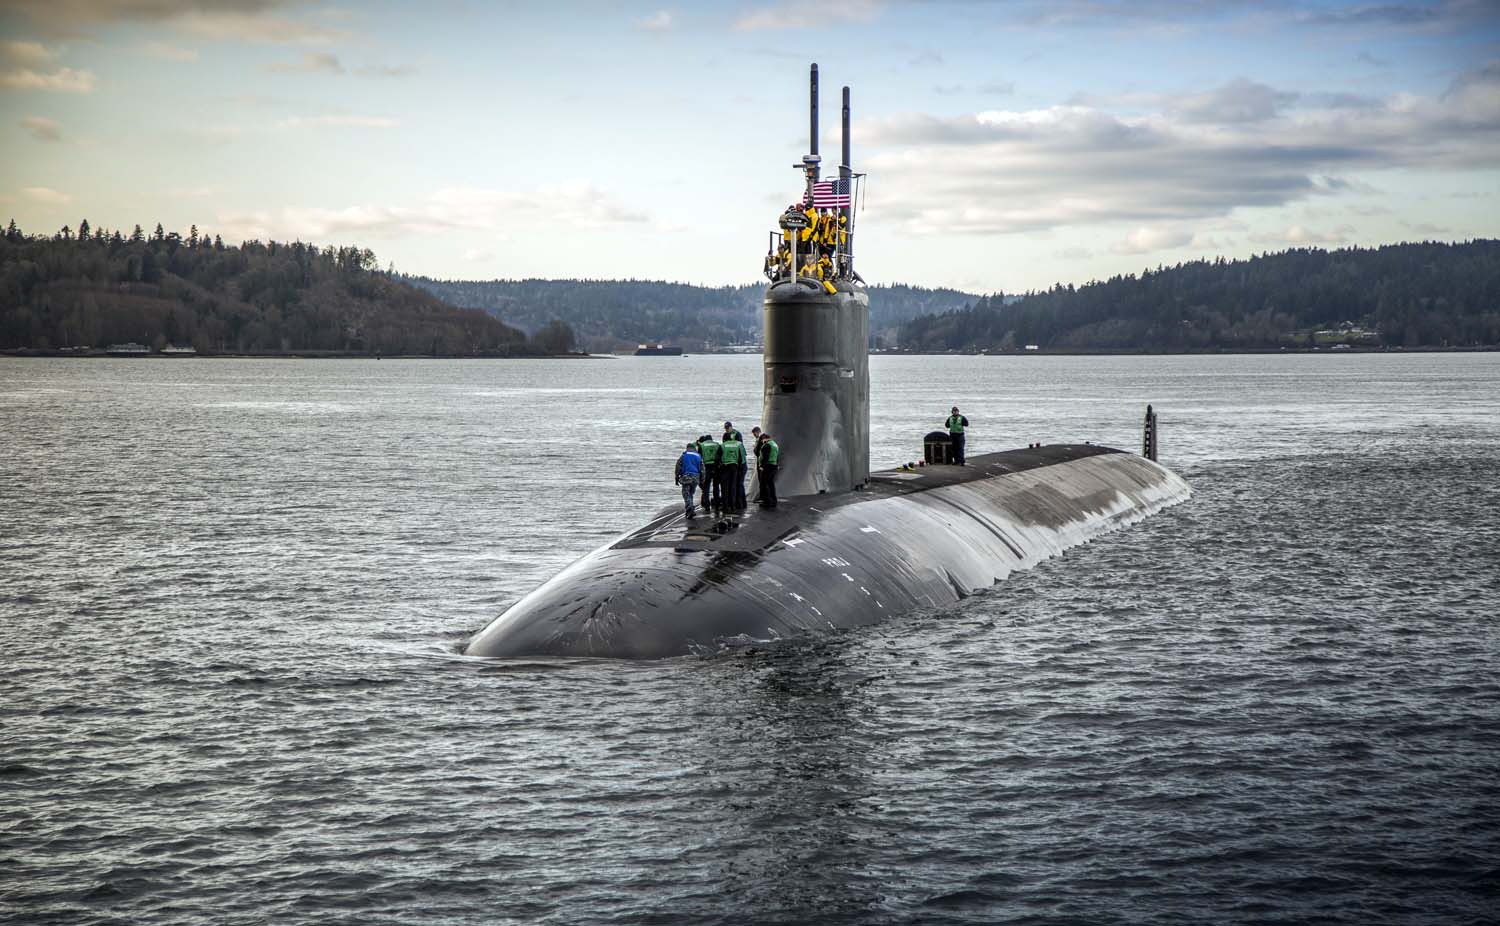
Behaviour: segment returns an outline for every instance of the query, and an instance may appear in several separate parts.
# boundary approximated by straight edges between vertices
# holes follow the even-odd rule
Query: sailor
[[[804,214],[807,220],[807,226],[801,230],[799,238],[801,242],[808,244],[809,248],[818,241],[818,236],[820,216],[818,210],[809,202],[805,207]]]
[[[778,503],[775,485],[776,478],[779,467],[779,446],[769,433],[762,433],[757,443],[758,475],[760,490],[759,502],[764,508],[776,509]]]
[[[805,258],[800,271],[800,275],[808,278],[821,279],[820,274],[820,267],[813,254],[809,253]]]
[[[819,257],[817,265],[817,274],[819,279],[826,280],[831,279],[833,275],[833,265],[830,257],[828,253],[824,253]]]
[[[763,438],[763,432],[759,426],[754,426],[752,430],[752,440],[749,452],[751,456],[755,461],[757,484],[757,502],[763,502],[763,489],[761,481],[762,476],[761,472],[760,451]]]
[[[825,212],[820,219],[819,242],[822,252],[826,255],[832,253],[838,240],[839,231],[832,212]]]
[[[738,511],[745,509],[745,496],[744,481],[746,470],[745,449],[739,433],[726,422],[726,434],[721,444],[720,459],[720,469],[723,486],[724,505],[727,510]]]
[[[966,417],[960,414],[958,406],[953,406],[949,417],[946,422],[946,426],[949,432],[954,463],[961,466],[966,465],[965,458],[965,431],[969,423]]]
[[[696,515],[694,499],[698,484],[703,474],[703,461],[696,449],[695,443],[689,442],[677,462],[675,472],[675,483],[681,487],[685,508],[685,517],[692,520]]]
[[[723,504],[719,479],[719,466],[720,444],[712,438],[710,434],[704,434],[698,439],[697,448],[703,461],[704,473],[701,483],[702,498],[701,506],[706,510],[723,508]]]

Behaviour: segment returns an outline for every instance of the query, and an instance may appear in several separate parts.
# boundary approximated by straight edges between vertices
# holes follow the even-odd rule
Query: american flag
[[[841,179],[815,182],[812,189],[812,205],[817,208],[842,208],[851,206],[850,187],[850,181]]]

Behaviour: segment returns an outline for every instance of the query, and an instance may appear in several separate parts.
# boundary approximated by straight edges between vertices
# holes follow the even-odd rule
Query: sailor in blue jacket
[[[689,442],[676,464],[675,473],[675,481],[681,488],[685,506],[686,518],[691,519],[696,516],[694,501],[695,493],[704,471],[702,458],[696,449],[696,444]]]

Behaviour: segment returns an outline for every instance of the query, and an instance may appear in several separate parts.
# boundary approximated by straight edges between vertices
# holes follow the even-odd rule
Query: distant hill
[[[453,304],[482,309],[525,331],[534,331],[554,319],[568,323],[591,348],[602,350],[645,342],[666,342],[696,349],[761,341],[763,284],[716,288],[654,281],[541,280],[537,279],[473,281],[441,280],[417,276],[401,276],[402,280],[424,289]],[[926,313],[944,312],[970,305],[979,297],[949,289],[930,289],[901,285],[871,286],[871,335],[893,337],[903,322]]]
[[[148,236],[137,225],[131,234],[90,229],[86,221],[51,236],[26,236],[12,221],[0,240],[0,349],[99,348],[118,341],[195,347],[201,353],[317,352],[509,356],[562,352],[571,348],[571,332],[543,326],[537,343],[484,312],[458,309],[425,292],[375,270],[375,255],[367,249],[252,241],[236,246],[199,234],[195,225],[186,237],[161,229]]]
[[[916,350],[1008,350],[1033,345],[1045,349],[1154,351],[1189,351],[1319,346],[1468,347],[1500,345],[1500,241],[1483,239],[1459,244],[1420,243],[1334,250],[1297,249],[1240,260],[1203,260],[1074,287],[1061,285],[1008,302],[1013,297],[991,296],[960,310],[914,318],[900,330],[900,346]]]

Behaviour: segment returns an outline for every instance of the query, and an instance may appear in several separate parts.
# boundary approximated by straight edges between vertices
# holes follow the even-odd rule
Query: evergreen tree
[[[22,238],[22,234],[13,217],[9,222],[5,234],[6,240],[13,243],[19,242]]]
[[[159,243],[164,242],[166,237],[164,229],[161,223],[159,221],[156,226],[151,241]]]
[[[218,235],[214,235],[214,251],[223,251],[225,247],[221,237]]]
[[[129,239],[130,242],[138,244],[145,242],[145,236],[143,230],[139,224],[136,224]]]
[[[576,336],[574,330],[564,322],[554,319],[532,337],[533,343],[545,353],[556,355],[568,353],[574,350],[576,346]]]
[[[199,246],[199,233],[196,224],[192,224],[190,228],[190,233],[187,242],[189,247],[195,249]]]
[[[80,242],[90,240],[91,235],[90,226],[87,220],[83,219],[79,224],[77,237]]]

